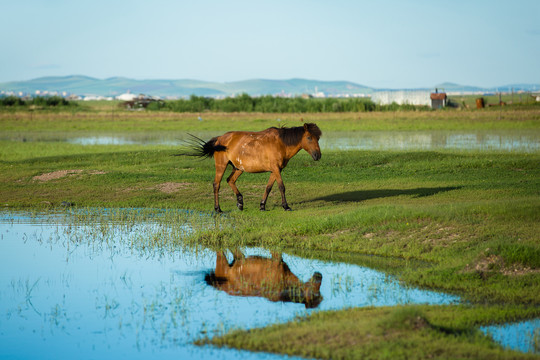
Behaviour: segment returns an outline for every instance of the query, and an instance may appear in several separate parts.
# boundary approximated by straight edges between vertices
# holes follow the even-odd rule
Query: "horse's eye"
[[[310,142],[312,140],[311,136],[308,136],[307,138]]]

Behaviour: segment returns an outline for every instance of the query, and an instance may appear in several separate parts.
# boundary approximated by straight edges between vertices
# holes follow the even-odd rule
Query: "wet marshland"
[[[141,222],[127,215],[113,215],[101,210],[90,216],[77,214],[33,215],[22,213],[4,213],[0,218],[0,357],[56,359],[71,358],[195,358],[239,358],[238,351],[191,345],[195,340],[220,334],[235,328],[261,327],[272,323],[289,321],[315,311],[364,306],[390,306],[398,304],[441,304],[456,303],[461,300],[455,296],[408,287],[383,273],[362,266],[299,257],[285,253],[280,255],[289,270],[302,282],[306,282],[317,272],[323,276],[320,286],[321,301],[312,309],[300,303],[230,293],[209,284],[207,278],[216,268],[217,252],[182,241],[201,227],[228,226],[224,223],[216,224],[209,215],[178,213],[175,224],[148,216]],[[263,248],[241,248],[241,252],[247,257],[271,258],[274,254]],[[504,345],[528,351],[521,338],[508,328],[502,332],[511,340]],[[278,358],[272,355],[242,352],[242,358]],[[228,263],[233,263],[233,248],[224,251]],[[497,339],[497,328],[491,327],[486,329]],[[537,331],[539,322],[533,323],[531,332]]]

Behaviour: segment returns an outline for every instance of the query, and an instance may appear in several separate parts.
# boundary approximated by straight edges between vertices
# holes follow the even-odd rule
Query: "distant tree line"
[[[55,107],[74,106],[78,105],[74,102],[71,102],[62,97],[58,96],[36,97],[28,99],[24,99],[16,96],[8,96],[4,97],[0,97],[0,107],[24,107],[33,105],[40,107]]]
[[[171,100],[155,102],[148,105],[147,110],[155,110],[179,112],[202,112],[206,111],[219,112],[247,112],[276,113],[313,113],[336,112],[360,112],[383,111],[410,110],[430,110],[429,106],[400,105],[396,104],[384,105],[375,104],[371,99],[365,98],[305,98],[299,97],[289,98],[269,96],[252,97],[247,94],[243,94],[236,97],[229,97],[222,99],[216,99],[192,95],[189,99]]]

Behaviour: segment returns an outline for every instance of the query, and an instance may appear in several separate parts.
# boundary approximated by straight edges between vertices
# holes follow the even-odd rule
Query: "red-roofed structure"
[[[439,109],[445,107],[447,103],[447,96],[445,92],[443,92],[439,93],[437,88],[435,92],[436,93],[431,93],[430,96],[431,101],[431,105],[433,109]]]

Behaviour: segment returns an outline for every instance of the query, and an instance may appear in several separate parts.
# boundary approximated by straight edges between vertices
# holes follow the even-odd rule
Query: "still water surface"
[[[142,250],[129,247],[125,238],[137,235],[132,232],[157,233],[164,230],[151,223],[143,225],[154,229],[106,227],[119,241],[92,239],[95,234],[92,224],[75,228],[68,224],[33,221],[21,216],[15,222],[5,216],[0,225],[0,317],[0,358],[141,358],[157,357],[164,358],[236,358],[240,355],[235,351],[192,346],[194,340],[207,335],[212,336],[236,327],[247,328],[264,326],[276,322],[282,322],[316,311],[355,306],[376,306],[413,303],[445,304],[459,301],[453,296],[400,286],[398,282],[382,273],[358,266],[305,259],[283,253],[283,259],[298,278],[306,282],[316,270],[323,275],[321,290],[324,300],[314,311],[301,304],[272,302],[263,298],[231,296],[208,285],[204,276],[216,267],[216,254],[209,250],[179,250],[175,252],[163,252],[158,249]],[[248,255],[271,256],[265,249],[242,249]],[[245,353],[241,357],[268,358],[265,354]]]
[[[379,306],[414,303],[443,304],[459,302],[459,297],[402,286],[394,279],[371,269],[354,265],[314,260],[283,254],[283,260],[300,280],[307,281],[316,270],[323,275],[321,290],[323,300],[316,309],[308,309],[302,304],[269,301],[265,298],[232,296],[207,284],[204,278],[216,265],[216,253],[207,249],[181,249],[166,251],[159,247],[136,248],[127,240],[141,236],[158,237],[167,232],[167,227],[151,222],[130,226],[91,224],[74,226],[60,216],[55,218],[22,216],[7,213],[0,217],[0,359],[119,359],[175,358],[228,359],[242,358],[261,359],[285,358],[273,355],[194,346],[192,342],[198,338],[219,334],[234,328],[250,328],[288,321],[315,311],[362,306]],[[241,249],[247,255],[271,256],[268,251],[258,248]]]
[[[510,130],[452,131],[439,130],[429,131],[366,131],[344,132],[324,132],[319,144],[323,150],[406,150],[410,151],[421,150],[505,151],[520,152],[534,152],[540,150],[540,131],[534,129],[530,130]],[[6,137],[0,136],[1,140],[28,141],[59,141],[85,145],[131,145],[135,144],[181,146],[188,136],[185,132],[153,132],[143,133],[87,134],[83,136],[66,133],[53,133],[27,133],[21,134],[12,134]],[[224,132],[195,132],[193,134],[205,140],[221,134]]]
[[[540,133],[533,131],[517,131],[513,130],[503,131],[492,130],[494,131],[475,131],[471,132],[461,131],[381,131],[359,132],[326,132],[320,141],[321,149],[327,150],[460,150],[533,152],[540,150]],[[89,145],[157,144],[178,146],[182,145],[182,139],[186,134],[177,134],[175,138],[168,134],[155,135],[147,134],[142,137],[138,136],[118,136],[104,135],[80,137],[67,139],[70,143]],[[196,135],[203,139],[207,139],[220,134],[208,133],[201,133]]]

